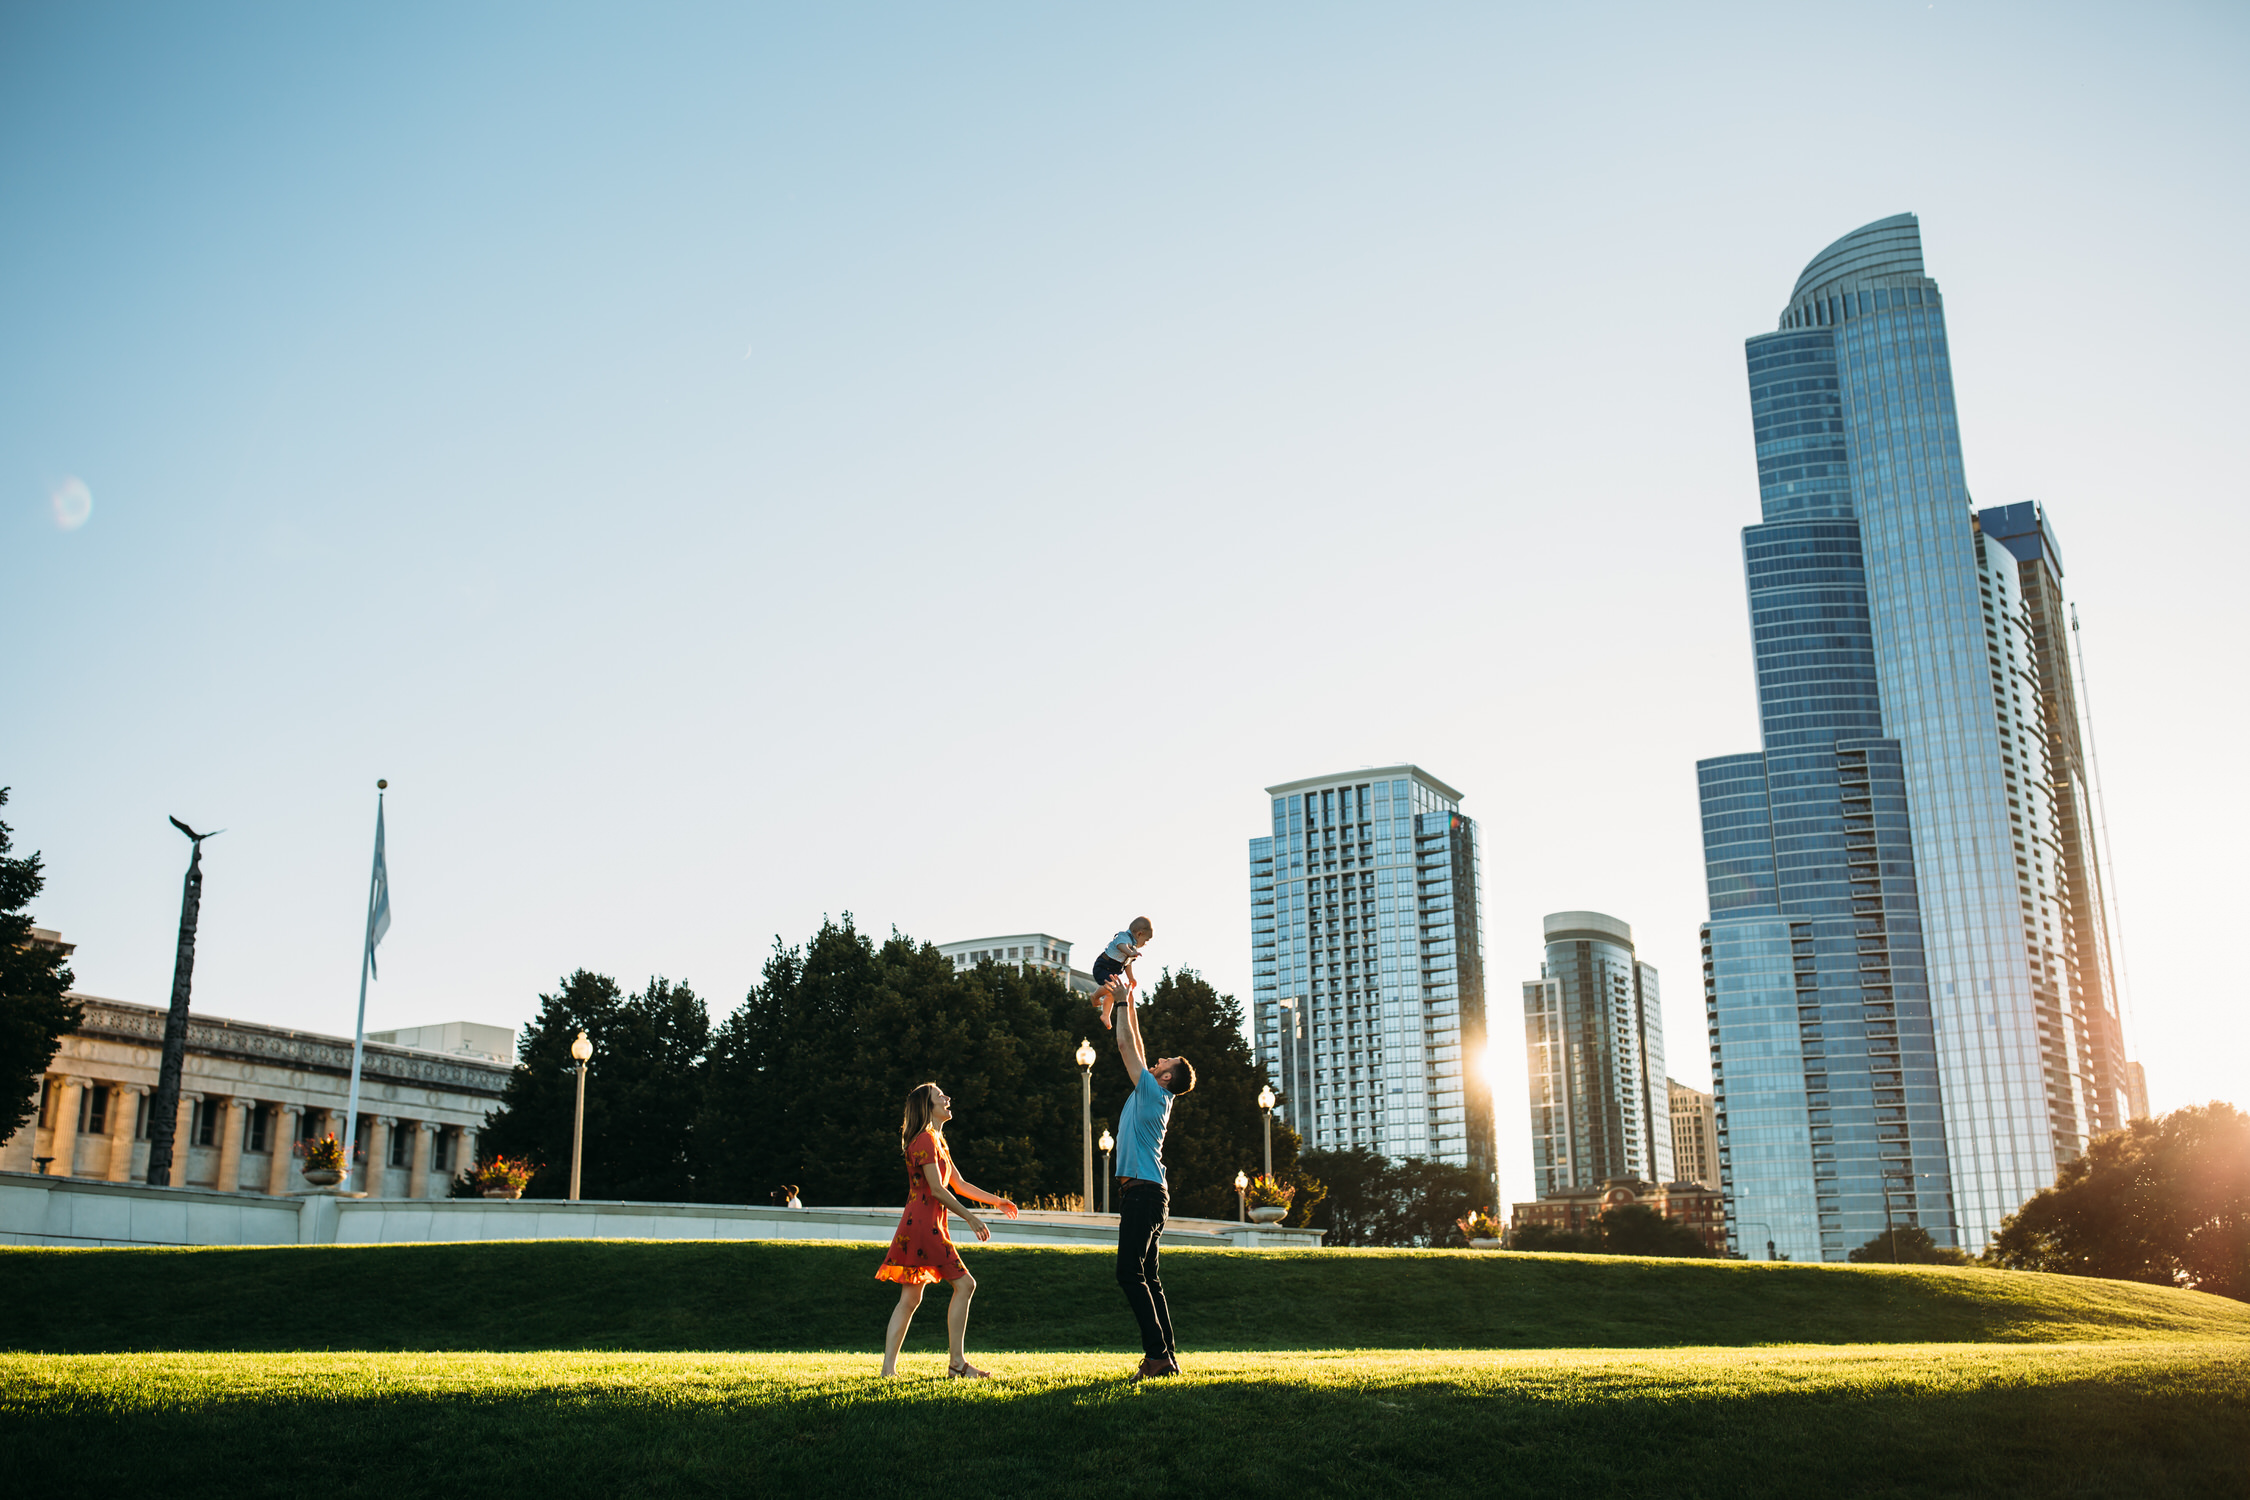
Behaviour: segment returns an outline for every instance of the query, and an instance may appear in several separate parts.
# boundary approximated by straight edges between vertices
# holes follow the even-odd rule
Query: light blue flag
[[[368,964],[372,972],[375,968],[375,950],[390,926],[387,871],[384,850],[383,811],[379,800],[367,941]]]

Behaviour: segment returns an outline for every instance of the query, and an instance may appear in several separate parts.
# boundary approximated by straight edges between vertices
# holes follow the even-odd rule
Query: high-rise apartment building
[[[2064,970],[2041,991],[2043,1037],[2050,1075],[2068,1075],[2084,1100],[2084,1128],[2092,1134],[2121,1128],[2134,1115],[2113,955],[2114,934],[2104,890],[2092,782],[2071,661],[2075,616],[2063,596],[2061,551],[2043,505],[2028,501],[1979,511],[1978,521],[1983,536],[2000,542],[2015,559],[2023,614],[2014,620],[1987,619],[1993,634],[2020,633],[2031,642],[2044,762],[2005,769],[2048,789],[2054,825],[2036,829],[2029,867],[2035,887],[2059,900]]]
[[[1734,1226],[1764,1229],[1785,1255],[1837,1261],[1895,1220],[1974,1250],[2081,1147],[2089,1127],[2087,1026],[2067,974],[2069,919],[2061,899],[2060,827],[2049,782],[2039,661],[2017,556],[1980,530],[1964,478],[1941,295],[1924,270],[1916,218],[1902,215],[1865,226],[1820,252],[1800,275],[1777,331],[1745,341],[1764,521],[1743,532],[1763,750],[1698,763],[1711,913],[1703,934],[1721,1175]]]
[[[1393,1157],[1426,1156],[1489,1173],[1494,1161],[1490,1084],[1477,1065],[1486,1048],[1477,825],[1459,811],[1460,793],[1414,765],[1396,765],[1270,786],[1272,833],[1249,840],[1254,1040],[1259,1060],[1281,1084],[1281,1114],[1313,1149],[1363,1147]]]
[[[1544,918],[1545,955],[1540,978],[1522,985],[1528,1068],[1535,1196],[1543,1199],[1621,1178],[1663,1183],[1673,1180],[1674,1164],[1657,971],[1637,958],[1629,924],[1602,913],[1572,910]]]
[[[1712,1188],[1719,1187],[1718,1160],[1714,1121],[1713,1094],[1667,1079],[1676,1180],[1693,1182]]]

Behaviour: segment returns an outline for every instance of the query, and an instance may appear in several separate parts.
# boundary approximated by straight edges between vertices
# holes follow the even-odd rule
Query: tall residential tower
[[[1668,1184],[1675,1171],[1659,989],[1655,967],[1637,959],[1629,924],[1601,913],[1572,910],[1544,918],[1545,956],[1539,980],[1523,982],[1535,1196],[1542,1199],[1621,1177]]]
[[[1941,296],[1923,265],[1917,220],[1902,214],[1861,228],[1819,253],[1799,277],[1777,331],[1745,341],[1764,521],[1743,533],[1764,749],[1698,764],[1711,910],[1704,943],[1721,1169],[1735,1226],[1766,1226],[1780,1250],[1801,1259],[1838,1259],[1895,1220],[1973,1250],[2079,1150],[2098,1117],[2087,1100],[2092,1032],[2067,974],[2069,919],[2058,893],[2059,824],[2050,786],[2040,666],[2017,556],[1981,531],[1964,478]]]
[[[1272,832],[1250,840],[1254,1040],[1259,1060],[1281,1084],[1283,1115],[1313,1149],[1366,1148],[1392,1157],[1423,1156],[1491,1172],[1494,1149],[1489,1081],[1469,1063],[1484,1056],[1486,1041],[1476,825],[1458,809],[1461,794],[1413,765],[1396,765],[1270,786]]]
[[[2067,1007],[2051,996],[2050,1068],[2075,1066],[2088,1110],[2087,1129],[2094,1133],[2117,1129],[2147,1108],[2134,1100],[2133,1071],[2126,1056],[2113,957],[2115,936],[2104,888],[2090,765],[2081,731],[2077,689],[2071,659],[2076,620],[2063,595],[2061,551],[2043,506],[2032,500],[1979,512],[1982,535],[2000,542],[2016,560],[2023,614],[2012,620],[1992,620],[1992,629],[2018,631],[2031,642],[2046,763],[2021,768],[2024,777],[2050,786],[2054,827],[2041,830],[2042,845],[2032,866],[2035,883],[2054,886],[2065,917],[2062,936],[2066,967],[2061,979],[2078,999]],[[2073,1029],[2068,1048],[2061,1033],[2066,1023]]]

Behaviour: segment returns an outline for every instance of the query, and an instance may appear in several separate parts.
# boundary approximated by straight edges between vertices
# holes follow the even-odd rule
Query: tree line
[[[582,1196],[643,1201],[765,1202],[786,1185],[812,1206],[875,1206],[903,1202],[908,1183],[897,1140],[903,1098],[916,1084],[936,1080],[955,1100],[949,1143],[966,1176],[1023,1203],[1075,1199],[1081,1191],[1081,1085],[1074,1054],[1081,1038],[1094,1042],[1093,1132],[1112,1131],[1129,1091],[1111,1033],[1100,1028],[1088,1001],[1051,972],[994,962],[959,970],[933,947],[895,932],[879,944],[845,915],[797,946],[777,941],[753,990],[717,1024],[689,985],[658,977],[631,994],[610,977],[580,969],[540,998],[500,1104],[480,1135],[480,1151],[534,1164],[527,1197],[567,1194],[576,1078],[569,1047],[582,1028],[594,1046],[586,1093]],[[1265,1121],[1256,1096],[1271,1081],[1250,1053],[1240,1004],[1186,968],[1164,974],[1147,990],[1140,1027],[1150,1056],[1185,1054],[1197,1067],[1198,1087],[1175,1108],[1164,1151],[1175,1214],[1224,1219],[1237,1215],[1234,1175],[1263,1170]],[[1305,1152],[1295,1130],[1272,1120],[1273,1175],[1296,1189],[1285,1224],[1321,1228],[1332,1245],[1426,1246],[1459,1243],[1455,1221],[1490,1199],[1487,1180],[1470,1169],[1361,1151]]]
[[[567,1192],[576,1071],[568,1049],[581,1028],[595,1047],[587,1084],[582,1192],[587,1198],[760,1203],[787,1184],[810,1206],[903,1203],[908,1182],[897,1139],[903,1099],[916,1084],[936,1080],[955,1100],[949,1143],[966,1176],[1024,1203],[1077,1197],[1082,1187],[1081,1080],[1074,1054],[1082,1038],[1095,1043],[1093,1132],[1112,1130],[1129,1091],[1111,1033],[1101,1030],[1090,1003],[1051,972],[993,962],[959,970],[933,946],[895,933],[878,944],[846,915],[798,946],[778,943],[745,1001],[716,1025],[692,988],[657,977],[631,995],[611,978],[580,969],[546,995],[520,1041],[517,1065],[479,1143],[483,1152],[527,1159],[538,1167],[526,1195],[557,1198]],[[1189,969],[1164,974],[1147,992],[1141,1030],[1152,1055],[1187,1054],[1197,1067],[1198,1088],[1175,1112],[1164,1152],[1178,1214],[1234,1217],[1234,1174],[1263,1169],[1262,1121],[1256,1095],[1267,1081],[1244,1042],[1240,1005]],[[1297,1134],[1274,1121],[1274,1175],[1299,1186],[1296,1219],[1319,1197],[1319,1185],[1300,1169]]]

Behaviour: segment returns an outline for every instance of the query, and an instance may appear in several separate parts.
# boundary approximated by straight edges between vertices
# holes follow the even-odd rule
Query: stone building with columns
[[[251,1194],[283,1194],[307,1190],[294,1148],[330,1131],[343,1138],[352,1058],[352,1040],[198,1014],[190,1019],[175,1141],[173,1182],[179,1186]],[[85,1017],[78,1031],[64,1038],[42,1081],[35,1119],[0,1145],[0,1169],[123,1182],[144,1180],[148,1155],[148,1111],[158,1078],[167,1013],[160,1008],[78,995]],[[376,1198],[445,1198],[452,1178],[476,1160],[476,1134],[500,1097],[511,1068],[504,1060],[371,1042],[364,1049],[358,1158],[348,1187]]]

